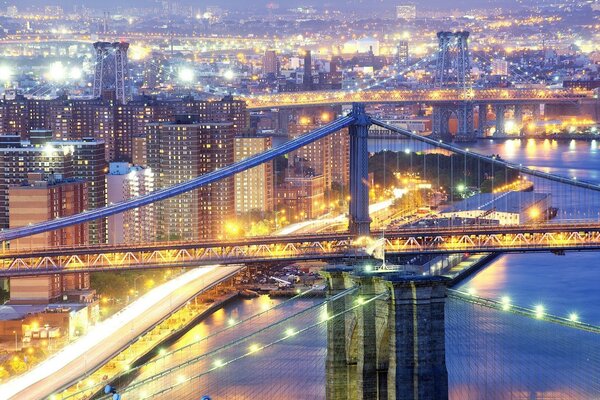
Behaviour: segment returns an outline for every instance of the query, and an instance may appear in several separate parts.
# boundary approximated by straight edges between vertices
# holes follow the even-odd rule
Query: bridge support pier
[[[457,114],[458,128],[457,133],[455,137],[456,141],[466,142],[475,140],[474,123],[474,108],[472,102],[462,102],[458,107]]]
[[[348,400],[352,398],[352,394],[356,394],[356,381],[351,381],[350,376],[356,374],[356,362],[351,360],[348,353],[349,343],[350,339],[348,334],[347,323],[348,318],[345,316],[330,319],[327,324],[327,347],[326,370],[326,400]],[[328,296],[334,296],[353,286],[348,270],[341,268],[328,268],[322,272],[328,283]],[[333,316],[339,314],[345,310],[349,301],[347,295],[327,304],[327,316]]]
[[[523,127],[523,106],[520,104],[516,104],[514,107],[514,118],[516,126],[520,129],[524,128]]]
[[[506,106],[502,104],[495,104],[494,107],[496,118],[495,127],[496,129],[494,135],[496,137],[505,137],[505,116]]]
[[[443,106],[432,106],[432,138],[436,139],[451,140],[451,137],[449,129],[449,116],[450,112]]]
[[[332,302],[328,310],[331,314],[356,304],[363,304],[343,317],[328,319],[327,400],[338,400],[371,399],[375,400],[420,399],[448,400],[448,376],[445,361],[445,303],[447,279],[442,277],[430,277],[389,273],[356,273],[352,275],[342,270],[334,269],[323,272],[329,283],[329,294],[335,294],[350,287],[352,280],[359,289],[353,299],[339,299]],[[379,299],[368,301],[374,297],[380,295]]]
[[[537,122],[540,120],[541,116],[541,105],[539,104],[534,104],[532,107],[532,112],[533,122]]]
[[[388,285],[393,290],[389,305],[389,319],[388,324],[395,334],[390,336],[390,355],[388,379],[389,400],[404,399],[410,400],[425,399],[448,400],[448,376],[445,359],[445,304],[447,279],[440,277],[404,277],[395,275],[388,278]]]
[[[479,137],[484,137],[486,132],[487,122],[487,105],[485,104],[480,103],[478,106],[478,133]]]
[[[366,236],[370,235],[369,199],[368,176],[368,130],[370,123],[369,117],[366,115],[364,104],[356,103],[353,105],[352,114],[356,120],[349,128],[350,142],[350,199],[349,222],[349,229],[350,233],[356,236]]]

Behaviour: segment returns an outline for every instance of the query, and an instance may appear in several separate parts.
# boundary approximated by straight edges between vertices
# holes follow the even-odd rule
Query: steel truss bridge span
[[[267,263],[306,260],[335,260],[369,258],[364,249],[373,239],[369,237],[354,238],[350,233],[338,234],[323,234],[276,237],[260,237],[237,241],[162,243],[120,246],[104,246],[61,248],[7,253],[0,256],[0,276],[36,275],[43,274],[119,270],[192,267],[211,264]],[[385,232],[386,255],[397,255],[508,252],[530,252],[600,250],[600,222],[572,224],[543,224],[515,226],[477,226],[417,229],[405,229]],[[373,232],[373,237],[382,236],[384,232]]]
[[[319,106],[358,103],[402,103],[411,104],[415,103],[442,104],[457,102],[491,103],[500,104],[516,104],[555,103],[570,102],[593,98],[593,91],[570,89],[543,89],[422,89],[414,90],[404,89],[382,90],[328,91],[294,92],[252,96],[244,99],[248,104],[248,110],[261,110],[275,108],[285,108],[303,106]]]

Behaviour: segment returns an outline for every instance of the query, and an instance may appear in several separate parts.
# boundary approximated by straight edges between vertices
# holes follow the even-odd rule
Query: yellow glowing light
[[[128,52],[128,57],[133,60],[138,61],[146,58],[150,55],[151,51],[152,50],[148,47],[137,44],[133,44],[129,47]]]
[[[534,207],[529,210],[529,214],[532,219],[537,219],[540,215],[540,210],[536,207]]]
[[[502,305],[502,309],[506,311],[507,310],[510,308],[510,303],[511,301],[509,297],[507,296],[503,296],[501,300]]]
[[[260,346],[257,344],[251,344],[253,345],[249,346],[249,351],[250,353],[254,353],[260,350]]]

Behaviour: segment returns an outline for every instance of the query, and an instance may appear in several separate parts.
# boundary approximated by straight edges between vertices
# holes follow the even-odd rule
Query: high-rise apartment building
[[[491,75],[500,76],[508,76],[509,72],[508,62],[506,60],[497,58],[491,61]]]
[[[157,189],[168,187],[191,179],[231,164],[234,159],[234,131],[232,122],[199,122],[197,117],[171,123],[153,123],[146,126],[148,134],[147,151],[148,166],[155,172]],[[156,211],[157,215],[158,236],[164,239],[175,238],[183,240],[212,239],[224,236],[226,223],[235,216],[234,189],[234,178],[227,178],[192,191],[158,203]]]
[[[301,163],[305,167],[311,168],[315,174],[323,176],[325,187],[330,189],[334,181],[345,186],[348,184],[349,169],[349,138],[345,129],[335,133],[290,153],[289,158],[291,164]],[[335,114],[334,110],[326,109],[318,110],[301,110],[290,123],[288,127],[288,131],[290,138],[298,137],[331,121],[335,118]]]
[[[37,223],[80,213],[85,209],[87,202],[87,183],[81,180],[65,179],[56,174],[39,172],[28,173],[27,180],[9,187],[10,210],[9,215],[9,224],[10,228],[25,226],[31,223]],[[89,289],[89,273],[73,273],[64,275],[55,274],[30,277],[10,277],[10,303],[15,304],[24,304],[47,303],[58,298],[65,292],[85,289]],[[87,224],[84,223],[11,241],[11,249],[30,248],[53,248],[59,246],[69,246],[86,244],[88,239]]]
[[[173,121],[175,115],[199,115],[201,121],[220,122],[231,122],[237,132],[246,132],[249,128],[249,118],[246,109],[246,103],[228,96],[219,101],[208,101],[186,98],[175,101],[165,101],[147,96],[142,96],[123,104],[111,98],[79,99],[69,99],[64,97],[48,100],[32,100],[19,95],[14,99],[0,99],[0,133],[20,135],[21,139],[27,140],[31,130],[52,130],[54,140],[79,140],[85,137],[92,137],[105,142],[105,161],[133,161],[133,136],[144,133],[144,128],[148,123]]]
[[[304,90],[311,90],[313,85],[312,68],[312,59],[310,50],[305,50],[304,53],[303,79],[303,84]]]
[[[273,175],[272,162],[267,162],[248,170],[235,175],[234,179],[235,183],[235,210],[238,215],[253,211],[268,212],[273,210]],[[235,138],[235,150],[234,161],[237,162],[245,159],[251,156],[268,150],[272,145],[271,137],[249,136],[239,136]]]
[[[42,171],[48,174],[52,173],[65,179],[79,179],[86,182],[88,191],[87,198],[86,210],[106,206],[106,190],[105,175],[108,171],[104,157],[104,142],[95,140],[91,138],[85,138],[79,141],[49,141],[43,143],[44,133],[49,134],[50,131],[35,131],[36,142],[22,141],[8,141],[0,146],[0,228],[9,228],[9,203],[8,190],[9,186],[18,184],[27,181],[28,173],[35,171]],[[88,230],[90,243],[104,243],[106,239],[106,220],[89,222]]]
[[[29,172],[26,181],[10,186],[8,191],[9,195],[9,227],[14,228],[76,214],[84,210],[87,205],[87,182],[76,179],[64,179],[59,175],[53,173],[47,174],[40,172]],[[87,242],[88,235],[87,230],[87,224],[80,224],[55,230],[11,241],[11,249],[30,248],[49,248],[59,246],[69,246],[83,244]]]
[[[276,209],[281,211],[285,210],[288,221],[295,222],[316,218],[324,213],[325,191],[324,179],[322,175],[293,174],[289,173],[284,183],[275,189],[275,193]]]
[[[73,177],[86,181],[88,189],[87,204],[86,210],[96,209],[106,206],[106,183],[105,176],[108,172],[108,166],[105,159],[105,145],[103,141],[92,138],[83,138],[77,141],[50,142],[47,146],[50,148],[54,147],[60,149],[68,148],[72,151],[73,163]],[[89,222],[89,243],[105,243],[107,239],[106,222],[106,218]]]
[[[151,204],[108,217],[108,244],[149,242],[156,240],[156,223],[154,211],[156,205]],[[137,166],[133,166],[125,162],[110,163],[107,179],[107,195],[109,203],[116,203],[150,193],[154,190],[154,174],[150,168],[144,168]]]

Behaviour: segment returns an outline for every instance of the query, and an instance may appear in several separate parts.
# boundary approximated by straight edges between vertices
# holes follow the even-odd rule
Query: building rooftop
[[[63,309],[70,309],[70,311],[78,311],[88,306],[90,304],[80,303],[52,303],[48,304],[24,305],[12,305],[6,304],[0,306],[0,320],[17,320],[25,318],[27,315],[41,313],[48,311]]]

